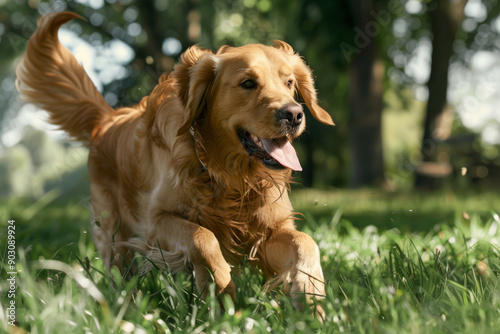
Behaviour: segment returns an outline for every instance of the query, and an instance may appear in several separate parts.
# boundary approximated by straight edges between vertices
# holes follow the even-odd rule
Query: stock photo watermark
[[[7,298],[8,300],[6,312],[7,320],[8,325],[12,326],[16,326],[16,295],[17,285],[16,280],[17,276],[16,261],[16,220],[9,220],[7,227],[7,257],[6,270],[8,278],[6,279],[8,283],[7,294]]]
[[[352,60],[353,54],[359,54],[363,48],[367,47],[371,42],[375,38],[380,34],[383,27],[387,27],[391,22],[394,15],[399,15],[405,11],[400,1],[396,0],[391,1],[389,1],[387,10],[384,9],[379,11],[374,10],[370,11],[371,20],[366,23],[364,27],[355,27],[354,29],[355,35],[352,43],[348,43],[344,42],[340,43],[340,48],[345,59],[350,63]]]

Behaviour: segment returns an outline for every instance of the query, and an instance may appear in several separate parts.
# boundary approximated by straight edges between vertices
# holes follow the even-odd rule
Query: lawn
[[[35,203],[20,199],[11,199],[0,203],[2,263],[0,331],[13,332],[7,323],[8,290],[6,232],[9,219],[16,219],[17,287],[15,294],[17,325],[30,333],[224,333],[250,332],[255,333],[340,332],[375,333],[498,333],[500,325],[500,240],[499,195],[494,193],[472,193],[457,195],[451,192],[432,194],[393,194],[377,191],[337,191],[325,192],[294,189],[292,199],[296,210],[305,213],[296,226],[309,234],[319,243],[327,290],[326,298],[321,302],[328,316],[323,324],[313,317],[311,311],[300,312],[293,309],[289,298],[279,290],[263,293],[263,278],[250,267],[242,265],[239,276],[233,277],[238,288],[235,303],[225,296],[222,309],[210,286],[211,296],[206,300],[201,300],[193,288],[191,274],[183,273],[172,276],[167,272],[154,269],[145,276],[124,280],[116,270],[107,276],[92,243],[88,227],[88,198],[79,199],[57,198],[57,193],[50,193]]]

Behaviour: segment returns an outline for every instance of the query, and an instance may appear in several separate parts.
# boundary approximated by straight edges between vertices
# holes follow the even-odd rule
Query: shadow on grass
[[[367,189],[363,190],[348,190],[322,191],[307,189],[294,189],[290,196],[295,209],[304,214],[305,220],[296,222],[299,228],[312,224],[331,224],[332,219],[339,219],[346,220],[353,226],[360,229],[372,225],[381,230],[387,230],[396,228],[405,233],[415,232],[420,233],[430,232],[438,224],[453,224],[457,215],[462,215],[466,216],[474,214],[487,219],[491,216],[491,209],[499,208],[500,198],[498,192],[478,192],[460,193],[449,191],[443,191],[431,193],[408,192],[404,193],[391,193],[378,190]]]
[[[445,211],[441,212],[430,213],[396,212],[372,212],[342,213],[342,219],[350,222],[352,226],[361,229],[371,225],[375,226],[380,230],[387,230],[395,228],[399,229],[402,233],[421,232],[425,233],[433,229],[437,224],[445,222],[452,222],[456,213],[452,211]],[[333,218],[332,209],[318,209],[306,212],[305,219],[311,218],[321,224],[327,224]],[[300,230],[301,225],[308,225],[307,221],[299,221],[297,224]]]
[[[23,249],[27,260],[37,260],[41,257],[63,261],[67,262],[78,249],[78,244],[81,238],[86,238],[91,244],[91,237],[89,220],[90,214],[87,203],[87,197],[69,200],[65,202],[61,199],[40,205],[41,201],[35,202],[31,200],[19,198],[11,199],[6,202],[0,202],[0,217],[2,221],[0,225],[4,225],[9,220],[15,220],[16,232],[16,249]]]

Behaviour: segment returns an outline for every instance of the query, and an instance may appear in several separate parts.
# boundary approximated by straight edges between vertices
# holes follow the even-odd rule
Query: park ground
[[[2,245],[2,279],[0,283],[2,294],[1,331],[17,333],[165,333],[176,332],[199,333],[277,333],[342,332],[365,333],[496,333],[500,327],[500,219],[498,215],[500,196],[494,192],[456,192],[445,190],[435,193],[391,193],[378,190],[339,190],[327,191],[292,189],[294,208],[304,214],[297,222],[297,228],[310,234],[320,247],[326,284],[326,298],[320,302],[327,314],[323,324],[315,318],[311,310],[297,311],[279,288],[266,294],[263,289],[263,277],[249,266],[243,265],[238,276],[234,277],[238,294],[234,303],[226,295],[219,303],[211,286],[208,300],[201,300],[193,288],[191,274],[183,273],[174,275],[155,269],[144,276],[125,279],[114,269],[108,277],[91,240],[89,225],[88,197],[62,198],[50,192],[35,202],[19,198],[13,198],[0,203],[2,238],[6,238],[9,220],[15,220],[16,260],[17,271],[15,296],[17,332],[9,325],[6,316],[8,302],[7,247]],[[138,256],[138,263],[148,260]]]

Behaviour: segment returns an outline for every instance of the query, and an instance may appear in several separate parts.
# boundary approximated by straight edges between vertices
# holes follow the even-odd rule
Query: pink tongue
[[[283,140],[279,142],[276,140],[271,140],[260,138],[266,152],[270,155],[282,165],[293,170],[302,171],[302,167],[301,166],[295,150],[289,140]]]

